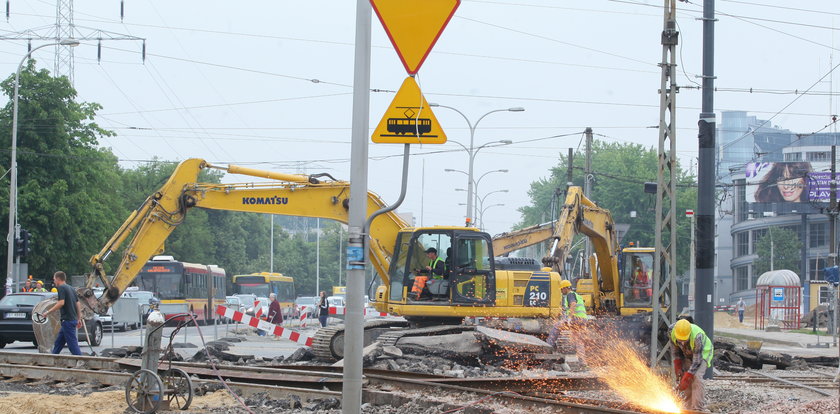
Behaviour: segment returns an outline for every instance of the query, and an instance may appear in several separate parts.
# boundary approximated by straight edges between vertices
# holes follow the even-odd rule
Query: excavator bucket
[[[32,316],[34,333],[38,349],[40,353],[50,353],[60,330],[60,318],[58,312],[54,312],[46,317],[41,316],[48,310],[57,303],[57,297],[52,297],[44,300],[35,305]]]

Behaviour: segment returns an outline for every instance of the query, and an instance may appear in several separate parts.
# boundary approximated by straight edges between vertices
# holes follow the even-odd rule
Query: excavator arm
[[[571,186],[568,190],[565,201],[557,220],[553,222],[552,234],[548,237],[542,238],[546,232],[539,226],[532,227],[530,231],[525,229],[518,231],[531,238],[526,243],[533,244],[547,240],[551,241],[547,254],[542,260],[544,265],[550,267],[558,273],[563,274],[565,259],[568,254],[575,234],[581,233],[588,237],[592,244],[598,266],[592,266],[591,278],[593,305],[597,311],[601,307],[603,298],[614,299],[618,294],[619,282],[618,259],[619,250],[615,233],[615,227],[610,212],[600,207],[584,196],[581,187]],[[515,236],[510,236],[499,241],[505,242],[516,241]],[[526,240],[521,235],[519,240]]]
[[[347,223],[350,182],[336,181],[320,182],[316,176],[285,174],[235,166],[214,166],[201,159],[189,159],[179,165],[166,183],[131,214],[101,250],[90,259],[93,269],[84,288],[80,289],[79,296],[91,311],[104,314],[132,282],[150,257],[160,252],[164,242],[174,229],[183,222],[189,210],[195,208],[325,218]],[[409,225],[396,214],[392,212],[376,217],[371,226],[369,240],[371,262],[387,287],[388,283],[388,267],[397,233]],[[206,168],[220,169],[229,173],[269,179],[261,183],[211,184],[198,182],[199,173]],[[104,262],[127,241],[120,262],[112,278],[105,275]],[[375,194],[368,192],[368,214],[385,206],[384,202]],[[95,298],[90,289],[97,280],[106,288],[101,298]]]
[[[550,239],[555,234],[556,222],[552,221],[547,223],[536,225],[510,232],[502,233],[493,237],[493,251],[496,256],[505,256],[514,251],[540,243]]]

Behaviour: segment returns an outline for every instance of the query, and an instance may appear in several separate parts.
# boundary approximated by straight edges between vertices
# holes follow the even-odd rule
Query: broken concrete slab
[[[371,364],[381,352],[381,344],[378,342],[374,342],[364,348],[362,353],[363,363],[367,362]],[[344,359],[341,359],[331,366],[338,367],[343,367]]]
[[[542,340],[531,335],[523,334],[495,329],[479,326],[475,330],[496,346],[510,350],[515,349],[526,352],[551,352],[552,348],[549,344]]]
[[[382,349],[383,355],[391,357],[398,358],[403,356],[403,352],[397,347],[395,346],[384,346]]]
[[[475,332],[463,332],[458,334],[431,336],[424,336],[406,337],[400,338],[397,342],[397,347],[404,351],[408,349],[418,350],[433,353],[437,353],[450,355],[475,356],[483,355],[482,341],[478,340]]]

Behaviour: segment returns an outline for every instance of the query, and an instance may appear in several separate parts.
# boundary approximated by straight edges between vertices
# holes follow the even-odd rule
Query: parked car
[[[295,299],[295,303],[297,312],[297,318],[299,318],[302,311],[306,313],[308,318],[313,318],[317,317],[317,307],[318,297],[310,296],[302,296]]]
[[[15,341],[30,342],[37,346],[32,323],[32,311],[35,305],[45,299],[56,296],[53,292],[31,292],[29,293],[11,293],[0,299],[0,349]],[[90,319],[86,320],[84,326],[88,329],[78,331],[78,338],[80,342],[89,342],[91,346],[98,346],[101,342],[103,334],[103,326],[97,314]]]

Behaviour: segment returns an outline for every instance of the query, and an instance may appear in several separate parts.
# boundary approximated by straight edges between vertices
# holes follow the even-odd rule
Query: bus
[[[237,293],[244,294],[253,294],[259,297],[268,297],[270,293],[274,293],[280,305],[284,319],[295,316],[295,299],[296,297],[293,278],[280,273],[260,272],[243,275],[234,275],[232,281]]]
[[[176,261],[173,256],[155,256],[143,266],[134,283],[142,290],[151,291],[160,301],[160,310],[164,315],[188,312],[193,313],[198,321],[205,323],[213,320],[216,306],[225,304],[226,294],[226,274],[225,270],[215,265],[206,265]]]

